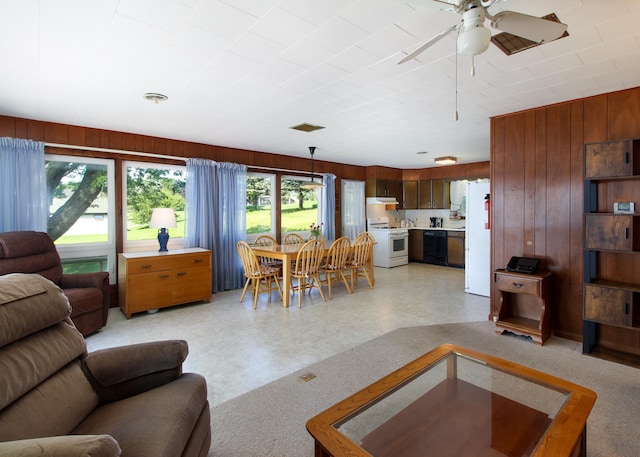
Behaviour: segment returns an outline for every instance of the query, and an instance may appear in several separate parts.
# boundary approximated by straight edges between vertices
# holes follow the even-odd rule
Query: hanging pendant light
[[[300,186],[301,188],[306,189],[314,189],[319,188],[324,186],[321,181],[319,182],[315,182],[314,179],[314,154],[316,147],[312,145],[309,149],[311,157],[311,181],[307,182],[306,182]]]

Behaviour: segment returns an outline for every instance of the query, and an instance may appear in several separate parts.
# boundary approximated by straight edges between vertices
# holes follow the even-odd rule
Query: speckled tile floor
[[[183,370],[202,374],[207,378],[210,404],[216,405],[333,355],[398,328],[411,326],[488,320],[489,298],[464,293],[464,270],[423,264],[412,263],[406,266],[391,269],[375,268],[376,284],[372,290],[363,278],[352,295],[341,284],[333,289],[333,299],[323,303],[317,291],[303,297],[302,308],[298,309],[295,295],[290,308],[283,308],[276,293],[270,303],[264,293],[260,297],[255,311],[249,294],[240,304],[241,289],[214,294],[210,303],[199,303],[160,310],[154,314],[140,313],[127,320],[119,308],[111,308],[108,325],[98,333],[86,338],[89,351],[120,345],[164,339],[185,339],[189,342],[190,352]]]

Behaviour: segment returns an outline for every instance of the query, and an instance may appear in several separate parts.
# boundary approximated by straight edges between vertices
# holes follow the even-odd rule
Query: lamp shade
[[[173,228],[177,227],[176,219],[174,210],[171,208],[153,208],[151,219],[149,225],[150,228]]]

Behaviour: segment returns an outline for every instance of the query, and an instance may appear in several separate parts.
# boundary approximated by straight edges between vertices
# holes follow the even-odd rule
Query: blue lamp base
[[[159,252],[164,252],[168,251],[167,246],[167,245],[169,238],[169,234],[167,229],[165,228],[160,228],[158,232],[158,239],[159,245],[160,247]]]

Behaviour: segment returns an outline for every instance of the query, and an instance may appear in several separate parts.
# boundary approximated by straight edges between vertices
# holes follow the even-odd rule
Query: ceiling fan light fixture
[[[457,42],[459,54],[467,56],[473,56],[481,54],[487,50],[491,41],[491,31],[482,25],[481,25],[462,30],[458,37]]]
[[[446,156],[444,157],[434,158],[434,162],[441,165],[449,165],[457,163],[457,158],[452,156]]]
[[[168,100],[168,98],[166,95],[158,93],[144,93],[143,98],[154,103],[155,104]]]

